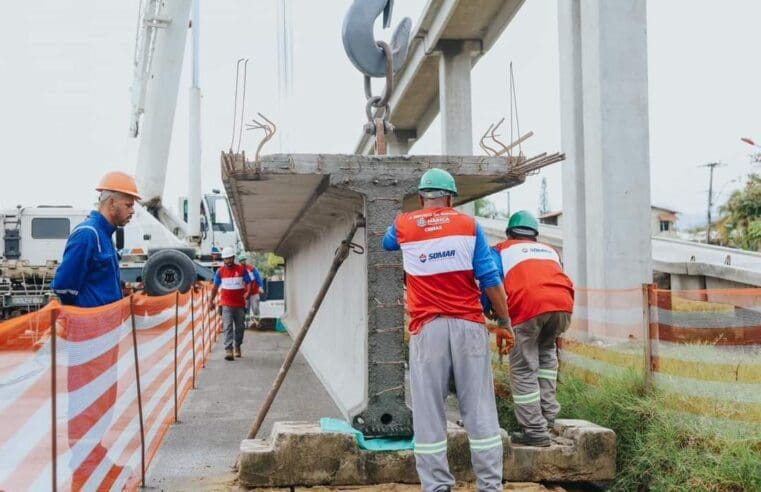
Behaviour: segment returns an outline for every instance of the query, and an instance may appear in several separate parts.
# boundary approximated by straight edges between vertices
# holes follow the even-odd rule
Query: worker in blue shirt
[[[105,305],[119,300],[123,297],[120,281],[118,257],[112,238],[116,228],[128,224],[134,213],[134,202],[140,199],[134,178],[122,172],[109,172],[104,176],[96,190],[100,192],[98,211],[92,211],[87,219],[76,227],[67,240],[61,264],[58,268],[51,287],[63,304],[84,307],[93,307]]]

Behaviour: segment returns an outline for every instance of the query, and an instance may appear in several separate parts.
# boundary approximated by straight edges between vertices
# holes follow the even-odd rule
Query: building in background
[[[674,238],[678,237],[677,231],[678,211],[663,207],[655,206],[651,206],[651,232],[653,236],[669,237]],[[562,226],[562,211],[554,211],[540,215],[538,218],[541,224],[553,226]]]

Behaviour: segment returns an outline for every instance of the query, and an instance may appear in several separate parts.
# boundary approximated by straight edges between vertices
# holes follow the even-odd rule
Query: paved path
[[[247,434],[271,386],[291,344],[291,339],[286,333],[247,331],[243,346],[243,357],[232,362],[225,361],[222,338],[215,345],[205,368],[197,376],[197,389],[191,390],[179,414],[180,423],[171,426],[163,444],[146,474],[147,489],[157,490],[233,490],[231,482],[234,478],[232,467],[236,460],[240,442]],[[268,436],[274,421],[289,420],[317,421],[321,417],[340,417],[339,411],[302,356],[297,356],[259,434],[259,438]]]

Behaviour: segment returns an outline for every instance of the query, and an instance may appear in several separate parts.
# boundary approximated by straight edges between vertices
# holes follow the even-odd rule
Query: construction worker
[[[217,270],[214,278],[211,296],[212,300],[210,307],[213,310],[217,292],[221,289],[220,299],[225,337],[224,343],[225,347],[225,360],[231,361],[242,356],[241,347],[243,341],[245,326],[245,307],[251,281],[248,271],[241,265],[235,263],[235,253],[232,247],[224,247],[221,255],[224,265]]]
[[[556,340],[569,326],[574,300],[574,288],[570,279],[563,273],[559,256],[553,247],[537,241],[539,225],[537,220],[531,213],[524,210],[515,213],[510,217],[506,231],[508,239],[492,248],[492,254],[503,277],[509,312],[515,337],[515,346],[509,354],[512,393],[516,418],[522,430],[511,434],[511,443],[535,446],[549,446],[551,442],[549,433],[560,410],[556,395],[558,365]],[[482,300],[487,314],[491,308],[490,299],[483,295]]]
[[[62,259],[51,286],[62,304],[90,308],[106,305],[121,300],[123,296],[120,281],[119,261],[112,237],[117,228],[126,225],[134,215],[134,205],[140,198],[135,180],[124,172],[110,172],[104,175],[96,189],[100,193],[98,209],[92,211],[86,220],[74,228],[67,241]],[[68,445],[71,450],[70,465],[72,471],[71,488],[75,490],[86,489],[88,480],[97,467],[111,463],[112,471],[118,474],[122,469],[122,465],[117,465],[109,458],[108,449],[103,440],[112,421],[111,412],[103,412],[102,408],[112,408],[117,402],[117,374],[115,370],[120,352],[118,347],[122,334],[120,330],[112,330],[99,335],[97,345],[99,352],[97,368],[80,362],[91,357],[93,343],[68,343],[65,352],[69,361],[66,367],[68,398]],[[67,329],[74,338],[86,336],[98,331],[99,314],[88,315],[84,314],[67,318]],[[104,388],[111,387],[101,398],[98,405],[89,405],[88,397],[80,392],[81,380],[87,380],[96,376]]]
[[[248,258],[246,254],[241,254],[239,257],[239,262],[247,271],[252,280],[251,284],[249,287],[249,296],[246,305],[246,311],[251,313],[257,326],[259,325],[258,317],[260,313],[260,299],[264,292],[261,288],[263,281],[258,269],[253,265],[247,263]]]
[[[509,326],[504,289],[483,232],[473,218],[451,208],[457,192],[455,181],[448,172],[434,167],[422,175],[418,187],[420,210],[401,214],[388,229],[383,240],[385,250],[402,250],[407,290],[407,305],[410,316],[410,371],[416,467],[424,491],[450,490],[455,482],[447,463],[447,442],[445,400],[449,390],[450,375],[454,377],[461,414],[470,442],[472,464],[477,477],[479,490],[502,490],[503,449],[495,402],[488,333],[485,327],[476,278],[492,301],[501,326]]]
[[[117,228],[126,225],[134,215],[134,203],[140,200],[135,179],[122,172],[108,172],[95,189],[100,192],[98,210],[92,211],[86,220],[74,228],[66,243],[62,260],[51,286],[62,304],[84,307],[93,307],[105,305],[120,300],[123,296],[120,282],[119,261],[112,237]]]

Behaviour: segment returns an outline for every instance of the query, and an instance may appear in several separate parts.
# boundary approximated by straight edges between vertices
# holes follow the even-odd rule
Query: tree
[[[475,200],[474,205],[475,210],[474,214],[475,216],[493,219],[507,219],[507,214],[502,210],[497,209],[493,202],[486,197]]]
[[[720,222],[720,233],[726,244],[744,249],[757,251],[761,249],[761,175],[753,173],[749,175],[744,189],[735,191],[720,209],[721,217]]]

